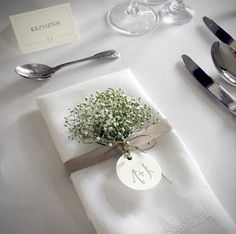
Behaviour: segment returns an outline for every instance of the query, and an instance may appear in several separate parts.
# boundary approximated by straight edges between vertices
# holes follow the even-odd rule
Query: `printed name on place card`
[[[22,53],[28,53],[41,50],[60,45],[72,42],[78,39],[78,32],[76,28],[73,15],[69,3],[67,3],[32,11],[10,16],[10,18],[20,49]]]

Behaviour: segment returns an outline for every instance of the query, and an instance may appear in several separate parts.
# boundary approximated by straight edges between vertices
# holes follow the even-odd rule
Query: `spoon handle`
[[[60,64],[54,67],[53,69],[56,71],[62,68],[63,67],[78,63],[79,63],[91,60],[104,59],[116,59],[120,57],[120,55],[118,51],[114,50],[107,50],[109,51],[105,51],[101,52],[89,57],[77,60]]]

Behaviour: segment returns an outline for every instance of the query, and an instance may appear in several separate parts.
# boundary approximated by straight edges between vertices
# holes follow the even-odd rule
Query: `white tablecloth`
[[[35,98],[53,91],[70,86],[95,77],[130,67],[138,80],[153,101],[163,112],[178,132],[199,165],[207,181],[230,216],[236,223],[236,122],[234,117],[222,108],[213,100],[194,82],[182,64],[180,57],[183,53],[188,54],[212,76],[216,79],[236,97],[236,89],[225,83],[219,76],[211,60],[210,53],[210,46],[216,39],[208,30],[203,23],[201,17],[206,15],[216,21],[236,38],[236,16],[235,12],[236,2],[232,0],[213,0],[201,1],[186,0],[187,4],[194,8],[196,15],[190,23],[180,26],[168,26],[160,24],[153,33],[137,37],[124,36],[111,30],[105,22],[105,14],[111,7],[120,1],[96,1],[92,0],[84,1],[70,1],[80,34],[80,40],[74,43],[26,55],[21,55],[16,47],[7,16],[63,2],[57,0],[49,1],[35,1],[23,0],[19,2],[12,0],[2,0],[0,12],[0,158],[0,226],[2,234],[55,233],[72,233],[94,234],[95,232],[85,213],[72,185],[59,158],[46,127],[36,105]],[[107,49],[116,48],[123,56],[115,62],[101,63],[94,62],[74,66],[60,71],[50,80],[46,82],[35,82],[18,77],[14,72],[14,68],[18,65],[30,62],[39,62],[52,65],[86,56]]]

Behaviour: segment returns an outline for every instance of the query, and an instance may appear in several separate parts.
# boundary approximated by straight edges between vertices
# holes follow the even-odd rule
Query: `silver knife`
[[[236,100],[233,96],[229,94],[227,90],[226,90],[219,84],[215,81],[202,70],[190,57],[186,55],[182,55],[182,59],[187,69],[200,84],[218,101],[222,104],[235,116],[236,116]]]
[[[226,44],[228,44],[232,49],[236,50],[236,40],[230,35],[225,31],[211,19],[205,16],[204,15],[203,20],[204,22],[210,31],[218,38],[223,42]]]

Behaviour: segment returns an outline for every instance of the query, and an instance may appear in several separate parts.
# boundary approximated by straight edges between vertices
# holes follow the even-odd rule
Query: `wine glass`
[[[173,0],[172,2],[168,3],[165,5],[160,9],[159,14],[162,18],[163,22],[172,24],[182,24],[186,23],[190,21],[194,15],[194,11],[190,7],[186,6],[183,0]]]
[[[130,35],[141,35],[149,32],[154,29],[157,23],[159,18],[155,11],[151,8],[143,4],[136,2],[136,0],[130,0],[130,2],[129,3],[125,3],[114,6],[107,14],[107,21],[110,26],[114,29],[122,33]]]

